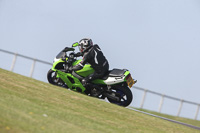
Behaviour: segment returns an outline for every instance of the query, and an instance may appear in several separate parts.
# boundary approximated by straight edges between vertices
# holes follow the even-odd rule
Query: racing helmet
[[[81,53],[84,53],[89,47],[93,46],[93,43],[91,39],[89,38],[84,38],[80,40],[79,43],[79,49]]]

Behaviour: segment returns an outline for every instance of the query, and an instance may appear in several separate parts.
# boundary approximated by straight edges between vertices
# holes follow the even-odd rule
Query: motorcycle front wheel
[[[116,104],[120,106],[126,107],[132,102],[133,96],[131,90],[126,86],[113,86],[109,89],[111,89],[111,91],[115,93],[119,99],[119,101],[116,101],[110,98],[107,98],[110,103]]]
[[[59,78],[57,78],[57,76],[56,72],[50,69],[47,74],[47,76],[48,82],[54,85],[63,86],[64,84],[64,82]]]

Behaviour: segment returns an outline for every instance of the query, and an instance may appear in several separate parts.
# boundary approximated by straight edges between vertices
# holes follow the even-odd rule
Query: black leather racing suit
[[[83,58],[81,62],[77,65],[72,68],[72,70],[77,71],[83,68],[86,63],[89,63],[91,66],[95,71],[95,72],[84,79],[83,81],[86,82],[86,83],[96,79],[101,78],[108,72],[109,68],[109,64],[107,60],[103,54],[101,50],[97,44],[95,44],[95,45],[88,48],[84,51]],[[84,82],[83,85],[85,84]]]

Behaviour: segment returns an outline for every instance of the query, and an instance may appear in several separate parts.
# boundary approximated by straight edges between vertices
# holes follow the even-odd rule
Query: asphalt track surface
[[[152,114],[142,111],[128,107],[127,106],[128,109],[133,110],[137,112],[138,112],[148,115],[159,118],[165,120],[175,123],[189,127],[195,129],[200,130],[200,127],[195,126],[181,122],[170,119],[163,117]]]

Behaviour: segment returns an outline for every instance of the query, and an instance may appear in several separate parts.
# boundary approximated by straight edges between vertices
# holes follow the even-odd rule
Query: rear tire
[[[120,106],[127,107],[132,102],[133,96],[131,90],[126,86],[112,86],[110,89],[114,92],[118,94],[119,94],[120,101],[116,101],[112,99],[108,98],[107,98],[110,103],[116,104]]]

